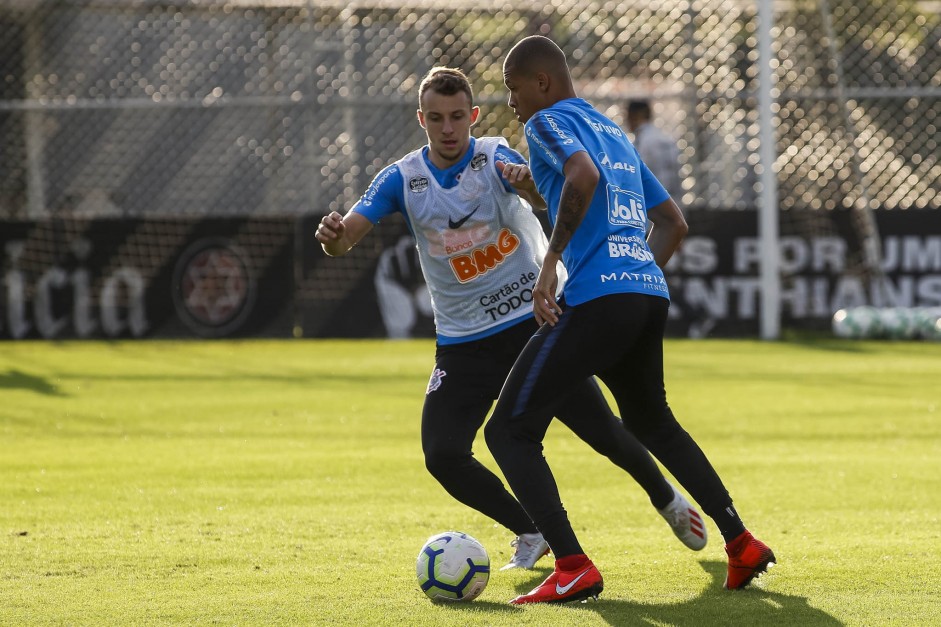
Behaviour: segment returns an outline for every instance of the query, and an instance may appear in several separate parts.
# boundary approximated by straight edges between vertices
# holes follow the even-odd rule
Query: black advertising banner
[[[150,219],[59,220],[3,223],[0,233],[3,284],[0,293],[0,339],[290,336],[293,329],[293,247],[296,228],[294,219],[231,219]]]
[[[782,328],[800,330],[828,330],[833,313],[842,307],[870,304],[889,306],[941,306],[941,215],[936,210],[876,211],[881,241],[882,277],[871,281],[862,263],[862,247],[852,212],[787,211],[781,213],[779,246],[782,272]],[[305,337],[434,337],[429,300],[411,238],[403,223],[381,224],[345,257],[328,259],[312,236],[319,218],[310,218],[304,224],[303,283],[311,286],[298,301]],[[759,334],[761,292],[760,271],[761,254],[755,210],[688,210],[690,233],[666,270],[672,301],[667,335],[677,337],[736,336],[753,337]]]
[[[0,224],[2,255],[0,294],[0,339],[42,338],[243,337],[403,338],[435,336],[431,306],[411,234],[400,217],[383,221],[344,257],[328,258],[313,237],[320,215],[301,218],[147,219],[56,220]],[[782,328],[800,330],[827,330],[836,309],[865,304],[900,307],[941,307],[941,215],[937,211],[876,211],[882,269],[874,280],[862,262],[862,247],[852,212],[787,211],[781,214],[779,247],[782,271]],[[759,333],[761,256],[755,211],[689,211],[690,233],[666,269],[672,301],[668,332],[670,336],[755,336]]]
[[[880,244],[881,267],[874,278],[863,262],[863,249],[852,211],[819,212],[794,210],[781,213],[779,247],[782,280],[781,289],[782,328],[800,330],[828,330],[834,312],[841,308],[865,305],[900,307],[941,307],[941,214],[932,210],[876,211]],[[759,332],[761,282],[760,277],[761,250],[757,232],[757,214],[753,211],[688,211],[687,219],[691,229],[681,248],[667,266],[666,273],[672,300],[668,334],[676,336],[756,336]]]
[[[302,221],[300,272],[297,298],[298,316],[304,337],[360,338],[388,337],[392,338],[435,337],[430,298],[420,267],[415,245],[403,219],[396,216],[386,219],[343,257],[329,258],[313,236],[321,216],[309,216]]]

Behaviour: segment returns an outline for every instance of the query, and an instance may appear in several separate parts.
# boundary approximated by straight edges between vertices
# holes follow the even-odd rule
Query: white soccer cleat
[[[499,570],[503,571],[516,568],[531,569],[540,558],[549,553],[549,546],[542,534],[537,532],[530,534],[522,534],[511,542],[511,546],[515,547],[515,553],[509,562]]]
[[[664,508],[656,511],[667,521],[674,533],[684,545],[693,550],[701,550],[707,545],[707,531],[700,513],[673,485],[674,499]]]

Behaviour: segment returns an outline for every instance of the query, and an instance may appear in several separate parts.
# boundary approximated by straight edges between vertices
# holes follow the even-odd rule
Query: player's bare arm
[[[600,177],[598,170],[586,152],[576,152],[566,162],[564,168],[565,181],[562,188],[558,211],[549,243],[549,249],[545,256],[541,270],[533,290],[534,315],[540,324],[547,322],[552,326],[556,323],[561,310],[555,298],[558,283],[556,265],[561,259],[562,253],[581,222],[589,206]]]
[[[600,177],[598,170],[587,153],[583,152],[576,152],[566,161],[563,171],[565,179],[562,189],[556,221],[549,244],[550,251],[561,255],[584,216],[590,204]]]
[[[325,253],[330,256],[343,256],[364,237],[373,227],[372,223],[365,217],[355,212],[350,212],[344,217],[335,211],[323,217],[315,233],[315,238],[320,242]]]
[[[504,177],[513,187],[521,198],[527,201],[534,209],[541,210],[547,209],[547,204],[537,190],[530,170],[528,166],[524,164],[505,163],[497,160],[496,167]]]
[[[658,266],[664,267],[677,249],[688,232],[688,226],[680,209],[673,199],[669,198],[665,201],[648,210],[648,217],[653,226],[650,231],[647,240],[650,249]]]

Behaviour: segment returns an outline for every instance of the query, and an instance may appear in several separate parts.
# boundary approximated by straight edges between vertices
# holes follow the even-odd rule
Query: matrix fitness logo
[[[200,240],[185,250],[178,260],[174,271],[173,294],[177,314],[192,331],[203,337],[222,337],[239,330],[251,313],[256,298],[256,288],[247,254],[230,242],[213,238]]]

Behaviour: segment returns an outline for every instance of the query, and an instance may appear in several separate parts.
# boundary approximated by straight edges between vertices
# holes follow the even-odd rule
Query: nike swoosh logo
[[[471,212],[462,218],[456,221],[454,221],[449,218],[448,225],[450,229],[458,229],[479,209],[480,205],[477,205]]]
[[[589,572],[590,568],[587,568],[571,581],[564,586],[560,586],[557,581],[556,586],[556,594],[561,596],[569,591],[583,576]]]

